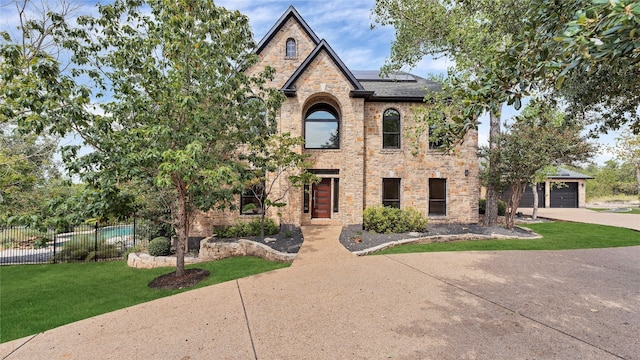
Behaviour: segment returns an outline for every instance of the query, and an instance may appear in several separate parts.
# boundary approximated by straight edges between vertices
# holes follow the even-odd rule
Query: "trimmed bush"
[[[107,244],[104,240],[100,240],[96,243],[94,238],[87,236],[78,236],[73,238],[63,245],[62,249],[57,251],[55,257],[55,262],[81,262],[117,258],[121,256],[122,252],[120,248],[114,244]]]
[[[250,222],[238,220],[233,226],[224,226],[216,227],[214,230],[218,238],[232,238],[241,237],[260,236],[260,231],[261,223],[260,219],[256,219]],[[265,218],[264,227],[264,235],[267,236],[278,234],[280,230],[279,226],[270,218]]]
[[[379,233],[402,233],[414,231],[421,232],[425,230],[427,225],[427,218],[422,215],[417,209],[409,208],[403,210],[395,208],[378,206],[368,208],[364,210],[363,218],[364,222],[364,228],[368,231]]]
[[[505,202],[501,200],[498,200],[498,215],[501,216],[505,216],[507,207]],[[486,210],[486,199],[480,199],[479,202],[479,214],[485,214]]]
[[[147,247],[148,251],[151,256],[166,256],[171,254],[171,244],[169,238],[165,237],[157,237],[152,240]]]

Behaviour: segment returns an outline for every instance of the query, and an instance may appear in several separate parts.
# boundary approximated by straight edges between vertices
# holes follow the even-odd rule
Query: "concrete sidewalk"
[[[635,230],[640,232],[640,214],[633,214],[606,212],[599,212],[582,208],[542,208],[538,210],[538,217],[566,221],[589,223],[619,227],[623,227]],[[518,208],[518,211],[526,215],[531,215],[534,208]]]
[[[337,247],[336,228],[304,228],[305,241],[300,256],[291,267],[200,289],[142,304],[67,325],[36,335],[0,345],[0,357],[11,359],[406,359],[640,359],[640,247],[595,250],[519,252],[435,253],[356,257]]]

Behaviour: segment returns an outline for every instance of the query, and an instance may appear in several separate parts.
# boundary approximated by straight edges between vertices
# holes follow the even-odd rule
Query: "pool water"
[[[99,230],[99,236],[103,239],[107,239],[120,236],[126,236],[133,235],[134,229],[134,225],[117,225],[115,226],[111,226],[103,228]]]

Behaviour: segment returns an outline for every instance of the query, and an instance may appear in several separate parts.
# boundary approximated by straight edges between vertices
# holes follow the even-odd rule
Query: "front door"
[[[331,178],[323,178],[322,181],[312,186],[312,218],[330,218],[331,202]]]

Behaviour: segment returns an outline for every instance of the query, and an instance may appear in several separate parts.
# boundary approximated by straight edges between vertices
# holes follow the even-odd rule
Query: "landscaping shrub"
[[[143,251],[146,247],[142,245],[137,245],[126,249],[126,250],[123,254],[123,259],[127,262],[129,254]]]
[[[403,210],[395,208],[378,206],[379,207],[371,207],[364,210],[364,228],[369,231],[380,233],[401,233],[413,231],[421,232],[425,230],[427,225],[427,218],[422,215],[417,209],[409,208]]]
[[[501,216],[505,216],[507,207],[506,202],[502,201],[503,200],[498,200],[498,215]],[[480,199],[479,202],[479,214],[485,214],[486,210],[486,199]]]
[[[218,238],[232,238],[239,237],[260,236],[260,228],[261,224],[260,219],[256,219],[250,222],[238,220],[234,225],[216,227],[214,230]],[[280,230],[278,225],[270,218],[265,218],[264,227],[264,235],[266,236],[278,234]]]
[[[174,230],[170,224],[152,222],[154,221],[140,219],[137,223],[135,230],[136,240],[143,243],[147,243],[151,240],[158,237],[170,237],[175,234]]]
[[[56,262],[78,262],[91,261],[103,259],[113,259],[121,256],[122,252],[119,247],[114,244],[109,244],[102,240],[98,240],[97,244],[93,236],[77,236],[66,242],[61,249],[57,251],[54,258]]]
[[[152,240],[147,247],[148,251],[151,256],[166,256],[171,254],[171,244],[169,238],[165,237],[157,237]]]

